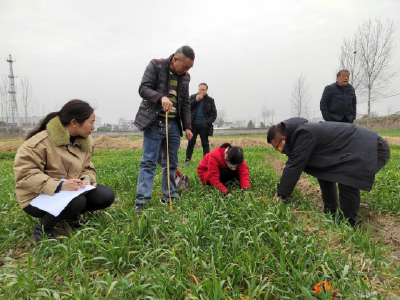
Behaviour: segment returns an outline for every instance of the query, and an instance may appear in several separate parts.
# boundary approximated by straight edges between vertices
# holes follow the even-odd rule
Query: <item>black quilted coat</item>
[[[154,59],[150,61],[144,73],[139,89],[139,94],[143,99],[140,105],[134,121],[135,126],[140,130],[145,130],[157,117],[160,112],[162,112],[161,99],[164,96],[168,96],[169,92],[169,65],[173,55],[172,55],[167,59]],[[189,87],[190,77],[189,73],[185,73],[185,74],[178,76],[178,83],[177,90],[178,94],[177,98],[178,104],[178,111],[180,120],[179,124],[182,137],[182,131],[186,129],[191,129],[191,110],[189,100]]]

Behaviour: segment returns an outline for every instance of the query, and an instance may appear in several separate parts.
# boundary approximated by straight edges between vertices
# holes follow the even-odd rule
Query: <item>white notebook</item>
[[[76,191],[63,191],[63,190],[58,193],[56,193],[52,196],[45,194],[41,194],[32,200],[31,205],[49,213],[57,217],[65,207],[75,198],[81,194],[96,188],[95,186],[90,185],[86,185],[85,188],[81,188]]]

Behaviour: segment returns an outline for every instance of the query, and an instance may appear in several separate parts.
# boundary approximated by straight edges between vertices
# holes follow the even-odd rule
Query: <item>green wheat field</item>
[[[85,216],[86,225],[79,230],[59,229],[59,242],[44,242],[34,246],[30,238],[32,227],[38,222],[19,209],[14,191],[13,162],[15,153],[0,153],[0,299],[392,299],[400,299],[400,259],[393,256],[380,238],[372,238],[373,229],[365,219],[356,231],[344,224],[338,225],[317,208],[316,200],[296,189],[288,206],[272,200],[280,177],[269,164],[273,148],[245,148],[245,158],[250,170],[252,189],[247,194],[234,187],[233,197],[225,197],[210,187],[202,187],[197,177],[196,167],[202,156],[202,149],[195,149],[192,161],[185,166],[180,162],[180,170],[191,178],[192,189],[183,193],[178,203],[174,205],[172,212],[158,201],[161,196],[161,168],[157,167],[151,207],[139,215],[134,213],[135,205],[134,201],[141,151],[96,151],[93,158],[97,171],[98,182],[115,190],[117,199],[111,208]],[[392,157],[390,162],[377,176],[373,191],[369,193],[362,193],[362,202],[372,211],[400,219],[400,172],[399,168],[400,146],[392,146]],[[332,291],[314,293],[314,286],[324,279],[332,284]],[[184,162],[185,149],[179,152],[179,161]]]

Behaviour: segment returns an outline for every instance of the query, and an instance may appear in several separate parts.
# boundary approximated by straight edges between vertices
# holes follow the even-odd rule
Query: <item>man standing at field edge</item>
[[[135,212],[140,212],[151,199],[158,154],[161,147],[162,155],[162,188],[163,196],[160,201],[164,204],[168,203],[169,196],[168,185],[168,175],[170,179],[170,187],[171,197],[174,201],[179,197],[174,177],[178,164],[178,151],[183,128],[187,140],[191,139],[193,135],[191,131],[191,113],[189,101],[189,88],[190,76],[188,70],[193,66],[195,57],[193,49],[188,46],[183,46],[167,59],[154,59],[150,61],[144,73],[139,89],[139,94],[143,98],[134,122],[138,129],[143,131],[143,155],[140,165],[137,184],[136,207]],[[168,119],[168,142],[169,153],[167,154],[166,139],[166,115]],[[170,171],[167,175],[167,155],[170,161]]]
[[[186,157],[185,161],[190,161],[192,156],[194,147],[196,143],[196,139],[198,134],[200,135],[203,152],[203,157],[210,152],[209,145],[209,141],[208,137],[213,135],[213,123],[216,119],[217,115],[217,112],[215,104],[214,99],[208,95],[208,85],[205,83],[200,83],[198,89],[198,93],[194,94],[190,97],[192,129],[193,135],[192,139],[188,142],[188,146],[186,152]]]
[[[323,117],[325,121],[341,122],[348,123],[353,123],[356,118],[357,101],[356,96],[355,90],[351,84],[349,84],[349,80],[350,72],[344,69],[337,72],[337,81],[325,87],[320,102],[320,109]]]
[[[335,216],[338,207],[336,182],[338,183],[339,191],[340,209],[344,216],[354,228],[356,222],[356,218],[360,204],[360,189],[370,191],[374,181],[376,173],[386,165],[390,158],[390,149],[388,143],[375,132],[353,124],[332,122],[309,123],[305,118],[291,118],[269,128],[267,140],[276,150],[287,155],[288,160],[283,171],[275,198],[285,199],[290,196],[300,176],[303,171],[317,178],[320,186],[324,205],[324,212]]]

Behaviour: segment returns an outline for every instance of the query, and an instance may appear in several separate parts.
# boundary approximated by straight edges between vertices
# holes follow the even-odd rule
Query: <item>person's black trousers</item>
[[[228,168],[220,168],[220,182],[225,185],[227,182],[235,180],[239,180],[239,178],[237,170],[232,170]]]
[[[23,210],[30,215],[37,218],[41,218],[40,224],[43,226],[45,231],[51,231],[55,227],[57,223],[72,217],[84,211],[94,211],[104,209],[110,206],[114,202],[115,196],[113,190],[105,186],[99,185],[94,189],[89,191],[85,194],[82,194],[72,200],[58,216],[56,217],[49,213],[40,209],[30,205],[24,208]]]
[[[341,184],[338,184],[339,192],[340,205],[340,209],[345,217],[353,227],[356,223],[356,218],[358,211],[360,203],[360,190],[352,187]],[[338,206],[337,193],[337,187],[335,182],[331,182],[319,179],[318,181],[321,189],[322,197],[324,204],[324,212],[329,213],[335,216],[337,211]]]
[[[186,152],[186,160],[191,160],[191,159],[196,141],[198,135],[200,135],[203,151],[203,158],[210,151],[209,148],[209,138],[208,140],[209,132],[209,125],[205,122],[201,124],[192,124],[192,131],[193,135],[192,139],[188,142],[188,146]]]
[[[232,170],[229,168],[219,168],[220,174],[220,182],[225,185],[226,185],[227,182],[237,180],[239,181],[239,176],[237,170]],[[205,184],[210,185],[211,185],[209,181]]]
[[[354,228],[356,223],[356,219],[360,204],[360,190],[343,184],[338,183],[339,192],[340,210],[342,211],[343,215]],[[324,204],[324,212],[329,213],[335,216],[338,208],[337,191],[336,183],[318,179],[319,184],[321,189],[322,197]],[[390,158],[390,149],[388,144],[382,137],[378,136],[377,147],[377,165],[375,170],[375,174],[384,167]]]

